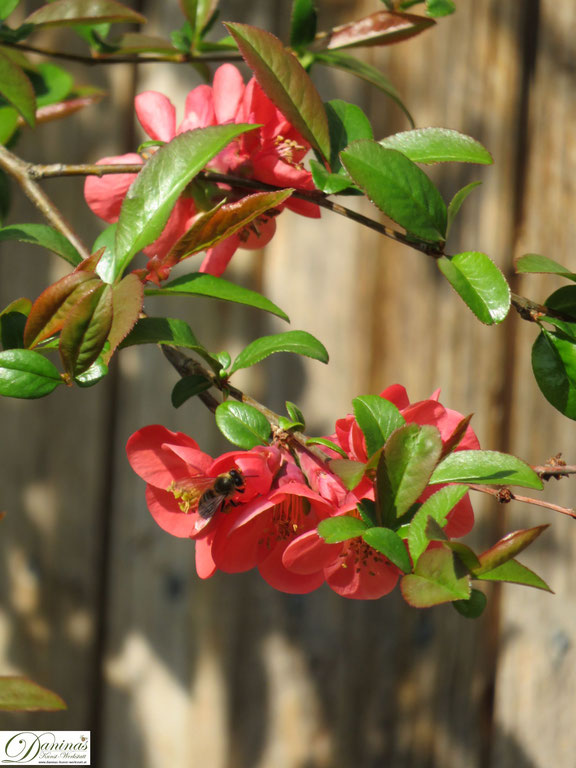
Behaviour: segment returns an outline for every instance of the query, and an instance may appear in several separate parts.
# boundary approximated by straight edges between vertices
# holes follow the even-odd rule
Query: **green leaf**
[[[307,332],[294,330],[283,333],[260,337],[245,347],[235,360],[229,372],[231,374],[240,369],[249,367],[259,362],[272,354],[280,352],[290,352],[309,357],[327,363],[328,359],[328,354],[324,346],[313,336]]]
[[[0,20],[7,19],[14,10],[19,4],[21,0],[0,0]]]
[[[270,438],[271,430],[269,422],[263,414],[255,408],[245,403],[231,401],[229,400],[218,405],[215,414],[216,423],[221,432],[229,441],[245,450],[249,450],[258,445],[266,445]]]
[[[296,57],[286,49],[278,38],[266,31],[249,25],[236,23],[226,23],[225,25],[236,41],[242,54],[260,85],[266,94],[302,136],[326,159],[330,157],[330,143],[328,123],[321,98],[312,81]]]
[[[294,422],[298,422],[305,426],[305,419],[303,414],[299,407],[290,401],[286,401],[285,406],[286,410],[290,417]]]
[[[322,520],[319,524],[317,530],[318,534],[329,544],[339,543],[360,536],[368,529],[368,525],[363,521],[356,517],[344,515],[340,515]]]
[[[363,111],[357,105],[336,99],[325,104],[326,113],[329,127],[331,148],[330,165],[333,172],[337,173],[342,167],[339,157],[339,153],[355,140],[373,140],[372,126]]]
[[[145,295],[198,295],[248,305],[275,315],[287,321],[289,320],[288,316],[276,305],[260,294],[212,275],[203,273],[192,273],[176,279],[166,284],[162,288],[145,290]]]
[[[88,388],[93,386],[100,382],[108,373],[108,367],[102,359],[100,355],[95,362],[85,371],[79,375],[74,377],[74,381],[80,388]]]
[[[400,108],[406,116],[411,126],[414,126],[414,121],[410,113],[404,104],[397,90],[387,78],[375,67],[348,54],[337,51],[328,51],[330,52],[314,53],[314,61],[327,66],[345,71],[356,76],[373,85],[390,97]]]
[[[414,573],[404,576],[401,582],[401,590],[404,598],[409,605],[419,608],[429,607],[447,602],[469,599],[471,590],[468,576],[460,573],[461,566],[451,551],[445,546],[424,553],[420,558]]]
[[[413,561],[416,565],[420,557],[427,548],[430,542],[430,538],[427,534],[427,525],[430,517],[442,528],[446,524],[448,515],[457,503],[469,492],[467,486],[458,486],[448,485],[437,491],[424,502],[418,510],[411,521],[408,533],[408,547]]]
[[[369,499],[364,499],[358,503],[356,508],[360,515],[362,520],[366,523],[368,527],[372,527],[376,526],[376,506],[375,502]]]
[[[278,427],[282,430],[286,432],[301,431],[304,427],[304,423],[297,421],[292,421],[282,416],[278,416]]]
[[[66,704],[60,696],[24,677],[17,676],[0,677],[0,711],[55,711],[68,709]]]
[[[379,11],[368,16],[335,28],[326,34],[321,40],[328,49],[335,49],[370,46],[380,46],[398,43],[419,34],[434,25],[435,22],[422,16],[386,11]]]
[[[213,385],[204,376],[196,375],[190,375],[179,380],[174,387],[171,394],[171,401],[174,408],[178,408],[189,399],[198,394],[208,389]]]
[[[361,462],[351,460],[347,459],[332,459],[329,463],[330,470],[340,478],[345,486],[350,490],[354,489],[362,480],[367,466]]]
[[[464,252],[449,258],[442,256],[436,260],[436,264],[451,285],[482,323],[489,325],[501,322],[506,316],[509,310],[511,297],[510,288],[502,273],[486,254],[479,252]]]
[[[218,352],[213,356],[218,362],[222,369],[221,376],[228,376],[228,369],[231,363],[231,356],[226,350]]]
[[[49,394],[59,385],[63,383],[58,369],[40,353],[29,350],[16,349],[0,352],[0,396],[14,397],[25,399],[33,399],[43,397]]]
[[[479,617],[484,611],[487,604],[487,599],[484,593],[472,588],[470,596],[467,600],[459,600],[452,603],[453,607],[464,617],[474,619]]]
[[[60,256],[69,263],[76,267],[82,260],[82,258],[74,246],[60,232],[44,224],[30,223],[23,224],[15,224],[4,227],[0,230],[0,242],[5,241],[14,241],[23,242],[40,246]]]
[[[129,8],[113,0],[55,0],[43,6],[28,16],[24,23],[42,27],[72,25],[97,22],[101,23],[108,22],[112,23],[121,22],[142,24],[147,22],[145,17]]]
[[[448,209],[448,214],[447,237],[451,229],[453,223],[462,205],[472,191],[476,188],[481,185],[481,181],[475,181],[465,186],[456,192],[449,204]]]
[[[447,224],[447,210],[440,193],[423,171],[404,155],[396,150],[386,149],[376,142],[366,141],[356,141],[341,153],[341,161],[352,178],[366,193],[375,205],[414,236],[424,240],[437,243],[443,242]]]
[[[412,570],[412,564],[404,543],[398,534],[390,529],[381,527],[372,527],[365,531],[362,535],[363,540],[374,549],[381,553],[404,573],[410,573]]]
[[[532,366],[535,378],[541,391],[548,401],[558,410],[569,418],[576,419],[576,345],[573,339],[561,331],[552,332],[542,329],[532,348]]]
[[[532,273],[557,274],[567,278],[576,282],[576,274],[572,272],[567,268],[551,258],[539,254],[529,253],[521,256],[515,259],[515,269],[518,274]]]
[[[16,311],[8,312],[3,311],[0,315],[0,338],[3,349],[12,349],[19,348],[21,349],[25,347],[23,336],[27,318],[26,315]]]
[[[568,285],[557,290],[548,297],[544,303],[547,309],[551,310],[555,313],[560,313],[568,318],[565,320],[553,316],[552,312],[546,315],[545,321],[557,327],[567,335],[576,341],[576,286]]]
[[[405,420],[395,405],[389,401],[376,395],[368,395],[355,398],[353,402],[354,414],[357,422],[365,437],[368,456],[372,456],[383,446],[394,431],[405,424]]]
[[[96,272],[102,281],[109,284],[113,284],[115,277],[115,241],[117,224],[113,223],[106,228],[97,238],[94,243],[92,251],[94,253],[103,248],[103,252],[96,268]]]
[[[33,87],[29,79],[22,68],[0,50],[0,93],[7,101],[13,105],[31,127],[34,127],[35,123],[36,100]]]
[[[5,145],[6,146],[17,131],[21,117],[16,109],[7,105],[0,105],[0,144]],[[4,216],[0,216],[0,222],[3,220]]]
[[[449,454],[438,466],[430,479],[430,484],[449,483],[475,483],[519,486],[541,490],[543,486],[542,481],[537,474],[528,464],[514,456],[494,451],[464,450]]]
[[[292,189],[273,192],[262,192],[248,195],[237,201],[226,203],[196,217],[191,227],[175,244],[162,262],[172,265],[196,253],[207,249],[236,233],[242,230],[253,221],[261,216],[267,211],[280,205],[293,193]]]
[[[30,73],[29,77],[36,94],[37,107],[47,106],[62,101],[69,95],[73,88],[74,84],[74,79],[67,71],[58,66],[51,63],[46,62],[38,65],[37,72]]]
[[[342,448],[332,441],[328,439],[319,437],[317,438],[310,438],[306,441],[306,445],[319,445],[327,447],[333,450],[343,457],[346,460],[348,460],[346,452]],[[361,466],[364,468],[364,465]],[[362,472],[363,475],[363,469]]]
[[[542,525],[531,528],[515,531],[509,534],[479,556],[480,563],[480,567],[474,570],[474,576],[479,577],[485,572],[489,572],[509,561],[531,544],[535,539],[539,537],[544,530],[550,526],[547,525]]]
[[[112,301],[112,287],[102,283],[101,286],[87,295],[70,310],[61,331],[59,349],[62,362],[65,369],[72,377],[76,377],[88,370],[101,353],[111,328],[113,316]]]
[[[456,9],[455,4],[453,0],[426,0],[426,7],[428,15],[436,18],[445,16],[454,13]]]
[[[536,574],[525,566],[515,560],[510,560],[491,571],[485,572],[476,578],[482,581],[494,581],[514,583],[533,587],[547,591],[552,592],[549,586]]]
[[[446,162],[455,162],[485,164],[493,164],[493,157],[481,143],[469,136],[451,129],[435,127],[417,129],[398,133],[380,140],[380,144],[385,147],[398,150],[415,163],[432,164]]]
[[[121,344],[121,348],[142,344],[163,344],[171,346],[177,346],[196,350],[202,347],[189,326],[186,322],[179,319],[159,317],[146,317],[139,320]]]
[[[316,34],[317,20],[317,15],[314,3],[314,0],[293,0],[291,15],[290,42],[291,48],[298,49],[305,47],[314,40]]]
[[[236,137],[257,127],[253,125],[227,124],[198,129],[180,134],[152,155],[131,185],[124,200],[117,225],[115,247],[116,262],[114,274],[117,278],[124,270],[134,254],[159,237],[179,196],[190,182],[206,164]]]
[[[329,195],[335,194],[339,194],[345,190],[352,189],[356,189],[352,182],[347,175],[336,173],[331,173],[326,170],[325,166],[320,163],[313,158],[310,158],[309,163],[314,183],[317,189]]]
[[[442,442],[438,428],[427,425],[421,427],[416,424],[406,424],[392,433],[383,450],[378,464],[377,475],[377,500],[384,525],[390,528],[416,502],[427,485],[442,451]]]

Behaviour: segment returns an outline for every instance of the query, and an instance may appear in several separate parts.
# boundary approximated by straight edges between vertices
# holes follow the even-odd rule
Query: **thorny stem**
[[[4,147],[0,145],[0,167],[16,180],[32,203],[37,207],[50,224],[68,239],[84,259],[91,254],[54,204],[35,181],[29,172],[30,165],[19,158]]]
[[[190,53],[179,53],[163,55],[121,55],[117,56],[104,54],[95,54],[91,56],[64,52],[42,48],[19,42],[18,43],[2,41],[3,46],[32,53],[58,59],[72,61],[87,65],[116,64],[176,63],[222,63],[234,61],[242,61],[241,55],[232,51],[228,53],[195,55]]]

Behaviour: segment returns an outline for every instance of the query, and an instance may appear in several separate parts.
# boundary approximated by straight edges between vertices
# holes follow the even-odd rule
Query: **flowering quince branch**
[[[474,521],[468,490],[490,493],[501,502],[516,499],[574,516],[574,511],[513,493],[508,486],[542,489],[542,480],[572,473],[565,465],[533,468],[513,456],[481,449],[466,417],[439,404],[439,393],[413,404],[400,384],[353,400],[353,413],[338,420],[331,436],[307,437],[304,416],[295,404],[286,403],[287,416],[278,415],[231,384],[230,376],[276,352],[293,352],[327,363],[328,355],[321,342],[302,330],[256,338],[232,361],[228,353],[211,354],[184,321],[146,316],[144,295],[200,295],[250,305],[288,319],[284,312],[267,298],[221,278],[237,248],[263,248],[275,234],[276,218],[285,208],[309,218],[319,218],[323,207],[433,257],[438,269],[483,324],[500,324],[512,303],[522,317],[540,325],[539,358],[576,337],[576,308],[555,294],[543,306],[511,294],[506,280],[487,255],[476,251],[450,255],[444,251],[451,225],[474,183],[457,192],[448,207],[420,164],[452,161],[491,164],[491,155],[476,140],[455,131],[434,128],[406,131],[375,142],[370,122],[358,107],[336,99],[325,105],[306,71],[316,62],[359,72],[339,47],[389,44],[421,33],[435,22],[390,8],[317,35],[313,3],[295,1],[290,49],[268,32],[245,24],[226,23],[233,42],[215,44],[218,58],[242,56],[253,74],[246,84],[239,70],[228,62],[217,68],[211,85],[199,85],[187,94],[182,121],[167,96],[151,90],[135,97],[135,113],[149,139],[135,152],[102,159],[94,165],[31,165],[0,147],[0,168],[16,179],[50,224],[0,228],[0,238],[40,243],[69,261],[74,270],[45,289],[35,301],[16,300],[0,314],[4,351],[0,353],[0,395],[31,398],[46,396],[61,383],[91,386],[103,378],[117,348],[155,342],[181,377],[171,396],[176,407],[195,395],[215,414],[216,424],[237,449],[213,459],[191,437],[155,424],[138,430],[129,440],[126,453],[135,472],[145,480],[147,505],[156,522],[171,535],[194,539],[197,570],[203,579],[219,570],[231,573],[257,568],[268,584],[284,592],[305,594],[325,584],[347,599],[378,599],[399,585],[406,601],[416,608],[450,602],[467,616],[479,615],[485,600],[471,582],[506,581],[547,589],[547,585],[515,558],[545,530],[544,525],[513,532],[479,555],[458,539],[470,531]],[[91,211],[109,224],[89,252],[37,183],[41,178],[86,175],[84,194]],[[211,23],[204,3],[186,7],[186,25],[176,33],[165,57],[147,49],[137,61],[206,61],[212,54],[203,38]],[[17,88],[8,94],[16,115],[10,137],[23,120],[31,126],[42,117],[24,67],[7,63]],[[0,24],[0,39],[26,51],[29,27],[70,23],[59,2],[40,8],[18,30]],[[334,194],[363,194],[407,234],[403,234],[329,199]],[[85,63],[126,63],[127,44],[106,42],[95,28],[88,32],[91,55]],[[576,279],[558,263],[531,254],[517,261],[518,272],[547,271]],[[200,252],[206,253],[198,271],[168,281],[173,267]],[[542,365],[539,383],[545,395],[572,418],[576,417],[558,398]],[[143,18],[122,6],[113,18],[90,17],[94,23],[141,22]],[[378,72],[363,64],[360,71],[408,112]],[[57,346],[64,371],[60,372],[43,353]],[[142,250],[148,259],[145,269],[131,269],[132,258]],[[72,95],[58,107],[63,116],[79,105]],[[435,0],[445,14],[453,4]]]

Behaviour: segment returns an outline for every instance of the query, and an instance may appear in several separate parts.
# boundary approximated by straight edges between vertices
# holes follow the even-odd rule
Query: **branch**
[[[401,233],[381,223],[331,200],[323,193],[318,191],[306,192],[295,190],[292,197],[314,203],[323,208],[354,221],[387,237],[434,258],[445,255],[443,249],[435,245],[416,241]],[[110,174],[136,174],[142,170],[142,165],[134,164],[65,164],[59,163],[46,165],[38,164],[24,164],[30,178],[35,180],[70,176],[83,176],[94,175],[100,177]],[[512,292],[511,297],[512,305],[523,320],[537,323],[546,316],[550,316],[573,323],[573,318]],[[206,181],[226,184],[235,188],[264,191],[279,191],[284,188],[251,179],[245,179],[211,171],[202,171],[198,176]]]
[[[173,63],[223,63],[233,61],[243,61],[242,56],[236,52],[217,54],[210,54],[196,55],[189,53],[178,53],[163,55],[147,55],[141,56],[137,54],[116,56],[96,53],[90,56],[63,52],[55,50],[42,48],[23,43],[17,43],[2,41],[2,46],[62,60],[72,61],[86,65],[115,64]]]
[[[0,145],[0,167],[18,183],[26,195],[52,226],[68,239],[84,259],[90,256],[89,251],[54,204],[34,180],[30,173],[30,165],[22,160]]]
[[[230,396],[255,408],[266,417],[272,428],[280,430],[287,440],[297,443],[299,448],[324,464],[330,459],[325,453],[315,446],[307,445],[308,437],[300,432],[284,432],[279,426],[279,415],[232,385],[226,382],[225,387]],[[182,378],[192,375],[198,375],[203,377],[215,387],[221,390],[223,382],[216,376],[205,368],[198,362],[174,347],[161,345],[161,350],[166,358]],[[214,412],[219,403],[209,392],[202,392],[197,395],[209,409]]]
[[[493,488],[488,486],[472,484],[467,485],[472,490],[488,494],[494,496],[498,502],[505,504],[514,500],[546,508],[566,515],[576,520],[576,510],[560,506],[545,501],[519,495],[514,493],[507,487],[501,488]]]

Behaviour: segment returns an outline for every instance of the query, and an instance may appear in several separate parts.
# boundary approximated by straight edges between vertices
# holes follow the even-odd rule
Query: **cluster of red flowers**
[[[208,578],[217,570],[229,573],[243,572],[255,567],[271,586],[281,591],[298,594],[311,592],[325,582],[341,596],[359,599],[378,598],[391,592],[401,572],[379,552],[371,548],[359,537],[335,544],[328,544],[317,532],[319,521],[339,515],[358,515],[357,504],[363,499],[374,499],[374,484],[366,479],[350,492],[327,465],[304,452],[298,455],[298,465],[289,451],[277,446],[257,447],[248,451],[232,451],[214,459],[200,450],[196,442],[183,433],[173,432],[161,426],[147,426],[132,435],[127,444],[128,457],[132,467],[147,483],[146,496],[149,509],[158,524],[173,536],[193,538],[196,543],[196,567],[200,577]],[[411,405],[404,387],[395,384],[383,391],[380,396],[395,404],[407,423],[436,426],[444,443],[450,438],[462,418],[461,414],[447,409],[438,402],[438,392],[429,399]],[[335,434],[330,437],[353,460],[368,461],[364,437],[354,417],[350,415],[337,421]],[[449,514],[445,532],[451,538],[464,536],[473,526],[472,508],[467,494]],[[478,440],[469,426],[456,450],[479,449]],[[420,501],[438,489],[437,485],[427,489]],[[219,502],[214,513],[209,509],[211,499]]]
[[[166,143],[185,131],[230,123],[258,124],[260,128],[239,137],[214,159],[209,167],[213,170],[259,181],[280,187],[311,191],[315,189],[311,174],[301,163],[311,147],[265,94],[253,77],[246,86],[238,69],[229,63],[216,69],[212,86],[201,85],[190,91],[186,99],[184,120],[177,127],[175,107],[165,95],[150,90],[136,96],[135,109],[141,126],[152,140]],[[317,205],[302,200],[290,199],[272,213],[264,214],[249,227],[227,238],[208,250],[199,271],[221,275],[238,247],[252,249],[264,247],[271,239],[276,229],[275,216],[283,206],[308,217],[318,218],[320,213]],[[183,195],[177,202],[160,237],[144,250],[148,258],[148,279],[157,282],[167,278],[170,268],[163,264],[163,259],[174,244],[192,225],[199,212],[192,197]],[[88,177],[85,183],[85,198],[92,211],[110,224],[117,221],[124,198],[137,174],[109,174],[102,177]],[[99,164],[143,164],[143,159],[137,152],[102,158]],[[231,201],[230,190],[225,190],[226,195]]]

